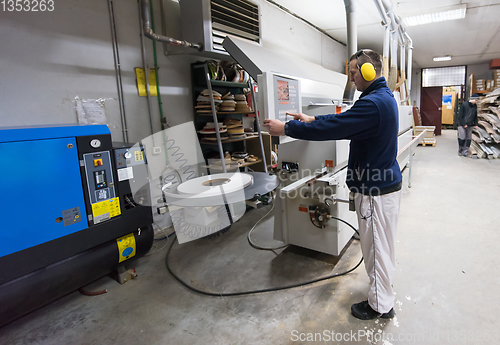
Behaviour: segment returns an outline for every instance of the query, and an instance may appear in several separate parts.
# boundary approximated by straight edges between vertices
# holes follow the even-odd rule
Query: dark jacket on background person
[[[465,101],[461,106],[458,113],[457,120],[459,126],[464,127],[465,125],[470,126],[477,126],[478,124],[477,109],[477,105],[469,102],[470,101]]]
[[[347,184],[351,191],[357,192],[368,195],[381,195],[390,193],[401,189],[402,175],[396,159],[397,155],[398,134],[399,124],[397,103],[391,91],[387,86],[385,78],[381,77],[374,81],[361,95],[351,108],[343,113],[320,116],[315,116],[315,121],[308,123],[292,120],[285,124],[285,134],[291,137],[300,139],[317,141],[351,139],[347,176]]]

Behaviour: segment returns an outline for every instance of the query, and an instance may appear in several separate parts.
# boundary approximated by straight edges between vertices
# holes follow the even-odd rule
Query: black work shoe
[[[379,313],[371,308],[367,301],[364,301],[359,303],[351,305],[351,311],[354,316],[359,319],[364,320],[369,320],[379,318],[387,319],[391,319],[395,316],[395,312],[393,308],[388,312],[383,314]]]

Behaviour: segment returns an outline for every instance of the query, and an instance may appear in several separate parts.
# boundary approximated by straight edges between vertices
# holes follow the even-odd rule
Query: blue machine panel
[[[74,137],[65,138],[11,142],[0,142],[0,196],[0,257],[68,235],[87,228],[88,226],[76,141]]]
[[[12,142],[28,140],[55,139],[53,138],[71,137],[86,136],[104,134],[110,134],[110,131],[107,125],[97,125],[75,124],[60,124],[56,125],[49,125],[45,126],[41,125],[35,126],[13,127],[0,127],[0,142]]]

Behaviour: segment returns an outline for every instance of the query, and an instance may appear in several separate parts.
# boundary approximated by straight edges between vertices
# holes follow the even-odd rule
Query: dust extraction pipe
[[[394,14],[392,11],[392,4],[390,9],[389,7],[388,13],[390,20],[390,33],[391,31],[390,40],[390,62],[389,75],[389,79],[387,80],[389,88],[394,91],[396,87],[398,66],[397,63],[398,37],[398,26],[397,26]]]
[[[383,74],[386,80],[390,79],[389,78],[389,56],[390,48],[391,34],[388,22],[385,26],[384,38],[383,47],[383,55],[382,59],[383,63]]]
[[[405,40],[402,29],[401,25],[401,21],[399,17],[395,15],[394,17],[396,21],[396,23],[398,27],[397,34],[398,32],[400,55],[400,65],[401,77],[400,81],[396,84],[396,89],[400,87],[406,81],[405,64]]]
[[[347,53],[348,59],[357,52],[357,26],[355,10],[355,0],[344,0],[345,7],[346,11],[347,35]],[[348,76],[348,80],[345,87],[343,98],[343,103],[352,103],[356,89],[355,85]]]
[[[390,20],[385,12],[384,7],[381,0],[375,0],[377,6],[376,7],[382,19],[381,23],[384,28],[384,37],[382,57],[382,61],[383,69],[382,74],[388,81],[389,73],[389,53],[390,35],[389,24]]]
[[[406,80],[407,97],[403,102],[407,101],[410,93],[411,87],[412,59],[412,49],[413,51],[412,41],[402,25],[400,19],[392,10],[392,4],[391,0],[374,0],[377,8],[382,18],[382,25],[384,25],[386,30],[384,41],[383,63],[384,67],[384,75],[392,91],[396,88],[397,72],[397,55],[398,43],[399,41],[401,52],[400,57],[402,77],[403,82],[401,84]],[[407,61],[405,64],[405,46],[408,51],[408,56]],[[390,69],[389,66],[389,54],[390,56]]]
[[[150,39],[157,41],[179,46],[193,48],[202,51],[203,49],[203,44],[198,42],[198,44],[180,40],[165,36],[154,33],[151,27],[150,12],[149,0],[141,0],[142,8],[142,15],[144,35]]]

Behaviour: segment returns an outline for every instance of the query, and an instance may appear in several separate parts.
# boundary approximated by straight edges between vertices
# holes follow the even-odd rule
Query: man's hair
[[[374,66],[377,74],[381,74],[382,70],[382,61],[380,55],[380,54],[373,50],[367,49],[361,49],[351,56],[349,61],[358,60],[358,65],[359,67],[363,64],[367,62],[372,63]]]

